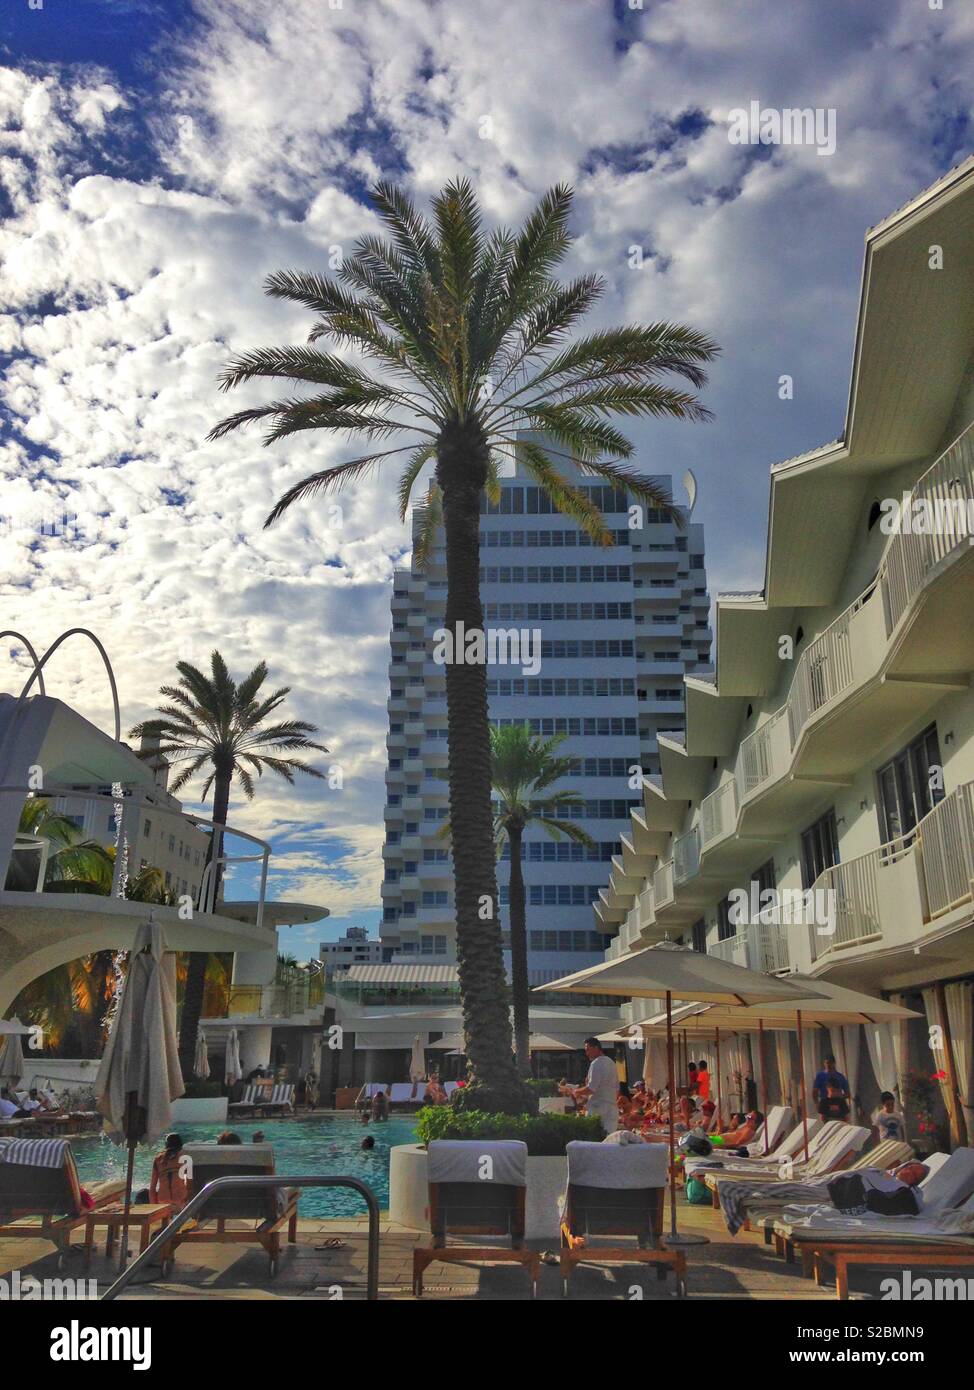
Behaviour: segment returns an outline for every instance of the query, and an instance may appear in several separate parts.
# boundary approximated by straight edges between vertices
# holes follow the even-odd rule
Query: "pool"
[[[212,1141],[228,1127],[239,1133],[245,1144],[251,1142],[253,1133],[259,1128],[275,1149],[277,1173],[283,1175],[315,1174],[357,1177],[374,1190],[382,1209],[388,1209],[390,1150],[393,1146],[415,1142],[414,1117],[394,1116],[385,1122],[363,1126],[357,1117],[340,1115],[303,1120],[269,1120],[229,1125],[180,1125],[178,1131],[185,1142]],[[80,1136],[70,1140],[82,1182],[125,1177],[126,1150],[112,1144],[102,1136]],[[349,1189],[309,1189],[300,1196],[300,1216],[325,1218],[364,1215],[366,1210],[363,1200]],[[153,1158],[162,1145],[141,1146],[136,1150],[134,1189],[148,1186]],[[364,1152],[360,1146],[365,1133],[374,1136],[375,1148]]]

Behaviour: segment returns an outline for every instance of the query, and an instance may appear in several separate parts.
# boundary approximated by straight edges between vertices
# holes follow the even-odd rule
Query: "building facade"
[[[599,960],[605,945],[601,927],[592,923],[591,905],[604,890],[644,774],[657,775],[662,740],[683,735],[683,675],[708,667],[711,635],[701,526],[677,524],[637,505],[625,494],[574,471],[573,479],[601,509],[615,541],[611,547],[595,547],[578,526],[557,512],[520,462],[512,475],[501,480],[499,501],[483,503],[481,525],[481,588],[488,639],[516,631],[521,638],[517,664],[508,662],[502,641],[488,670],[489,713],[494,724],[527,723],[538,735],[565,734],[560,753],[576,762],[566,786],[585,799],[583,807],[566,810],[590,833],[595,849],[552,840],[541,827],[528,827],[524,847],[524,874],[527,885],[530,981],[533,986]],[[451,854],[440,836],[448,805],[445,667],[436,661],[436,636],[444,621],[446,582],[444,538],[440,528],[425,566],[396,571],[393,589],[381,940],[385,959],[400,963],[453,963],[456,958]],[[508,867],[505,859],[498,868],[502,919],[506,918]],[[421,512],[414,516],[414,541],[424,521]]]
[[[686,677],[686,738],[661,741],[661,788],[650,782],[623,838],[622,856],[595,917],[617,929],[610,956],[669,937],[761,971],[798,971],[901,1000],[924,1018],[893,1043],[894,1062],[883,1065],[874,1039],[831,1038],[866,1090],[936,1075],[955,1141],[974,1136],[971,999],[974,979],[974,341],[974,159],[867,234],[862,296],[846,426],[840,440],[772,468],[765,584],[759,593],[721,595],[717,603],[715,678]]]

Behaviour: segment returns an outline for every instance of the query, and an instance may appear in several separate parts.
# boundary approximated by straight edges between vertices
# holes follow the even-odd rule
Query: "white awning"
[[[412,964],[363,964],[351,966],[344,974],[342,983],[353,984],[397,984],[458,983],[458,970],[457,965],[425,963]]]

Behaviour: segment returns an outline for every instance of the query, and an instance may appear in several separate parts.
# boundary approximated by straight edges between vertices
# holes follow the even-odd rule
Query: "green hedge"
[[[553,1079],[543,1079],[523,1078],[524,1084],[528,1087],[539,1097],[553,1097],[558,1095],[558,1082]]]
[[[475,1111],[457,1113],[447,1106],[424,1107],[418,1113],[416,1130],[419,1141],[426,1145],[432,1140],[518,1139],[526,1142],[529,1156],[559,1156],[564,1154],[568,1142],[574,1140],[600,1141],[606,1136],[599,1118],[563,1114],[513,1115]]]

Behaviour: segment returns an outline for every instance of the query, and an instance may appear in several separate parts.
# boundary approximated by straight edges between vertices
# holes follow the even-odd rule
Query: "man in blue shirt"
[[[824,1059],[823,1068],[816,1075],[813,1082],[813,1101],[817,1107],[826,1097],[830,1086],[838,1088],[843,1098],[851,1100],[848,1081],[841,1073],[837,1071],[834,1056],[829,1055]]]

